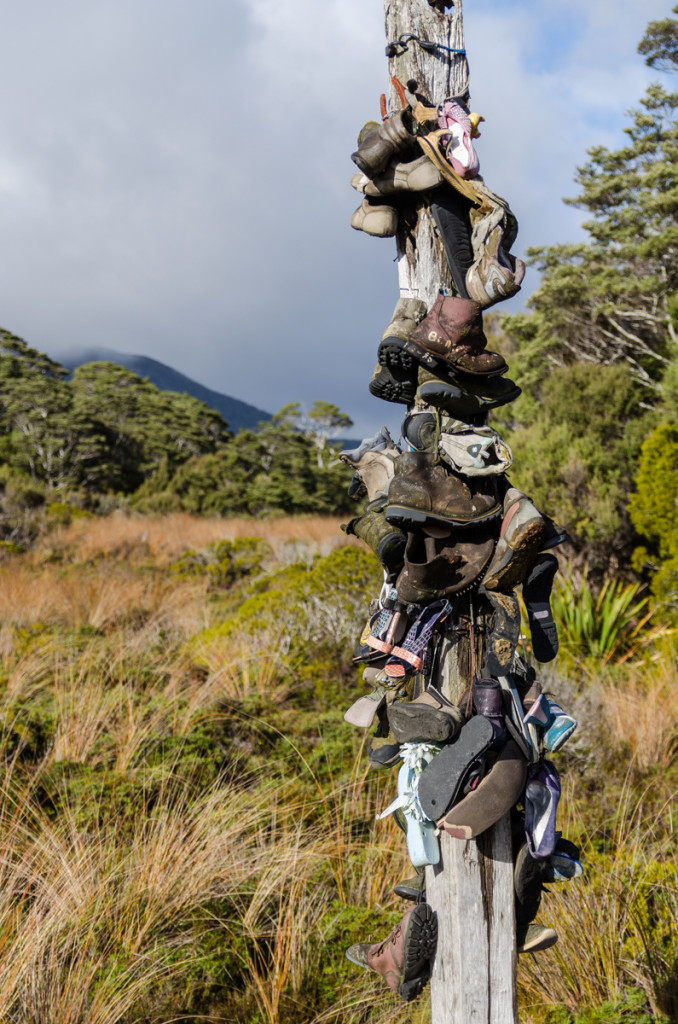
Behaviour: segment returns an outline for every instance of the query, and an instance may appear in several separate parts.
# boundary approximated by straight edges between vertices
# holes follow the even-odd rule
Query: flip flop
[[[422,770],[438,752],[438,746],[428,743],[408,743],[401,746],[403,762],[398,775],[398,797],[376,818],[380,819],[399,811],[405,820],[408,855],[412,864],[416,868],[429,864],[436,865],[440,858],[440,850],[435,825],[425,817],[418,799],[418,785]]]
[[[423,771],[419,780],[418,796],[424,815],[436,822],[453,805],[470,767],[490,746],[494,738],[494,730],[490,721],[483,716],[474,716],[464,725],[455,739],[446,745],[431,761]]]
[[[478,786],[452,807],[446,815],[438,821],[438,827],[443,829],[452,837],[465,840],[476,837],[493,825],[518,802],[525,786],[527,766],[518,746],[510,739],[502,749],[494,765],[481,781]]]

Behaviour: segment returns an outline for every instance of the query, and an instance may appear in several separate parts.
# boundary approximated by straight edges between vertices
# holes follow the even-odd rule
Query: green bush
[[[233,540],[223,540],[207,545],[201,552],[187,551],[171,566],[171,571],[180,578],[195,577],[207,577],[213,588],[227,588],[239,580],[259,573],[265,561],[271,558],[273,553],[269,544],[261,538],[237,538]]]
[[[642,445],[637,475],[635,481],[636,490],[629,500],[629,513],[636,530],[648,540],[649,547],[638,548],[633,555],[636,568],[644,568],[652,573],[652,589],[659,600],[674,613],[678,610],[678,423],[671,422],[660,425],[649,435]]]

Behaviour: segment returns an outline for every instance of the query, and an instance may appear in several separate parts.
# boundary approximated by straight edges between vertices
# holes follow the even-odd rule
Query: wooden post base
[[[432,1021],[440,1024],[517,1024],[515,915],[510,823],[508,815],[476,840],[462,841],[441,834],[441,864],[426,868],[427,901],[438,916],[438,946],[431,979]]]

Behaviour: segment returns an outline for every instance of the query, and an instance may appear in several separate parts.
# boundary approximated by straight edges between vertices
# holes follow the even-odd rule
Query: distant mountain
[[[203,386],[165,364],[149,357],[119,352],[103,348],[93,348],[55,357],[70,371],[86,363],[102,361],[112,362],[122,366],[142,377],[147,378],[159,389],[188,394],[203,402],[220,413],[227,422],[231,431],[236,434],[242,428],[255,429],[260,422],[272,420],[272,415],[249,404]]]

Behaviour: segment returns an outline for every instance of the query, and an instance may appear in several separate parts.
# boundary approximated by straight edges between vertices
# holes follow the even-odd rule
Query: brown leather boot
[[[396,582],[399,598],[405,603],[424,603],[440,598],[446,598],[466,591],[480,579],[492,556],[494,548],[494,532],[489,526],[476,530],[470,529],[446,538],[435,538],[418,531],[409,533],[405,551],[403,568]]]
[[[431,960],[435,953],[437,941],[437,921],[434,913],[425,902],[408,910],[386,939],[377,944],[355,943],[346,952],[347,958],[357,965],[370,969],[382,975],[391,989],[398,992],[405,1001],[411,1001],[419,995],[430,975]]]
[[[487,340],[482,328],[482,306],[474,301],[440,293],[428,314],[415,329],[410,337],[409,350],[413,355],[418,348],[420,363],[431,368],[442,361],[469,373],[478,374],[500,373],[507,369],[507,364],[501,355],[486,350]]]
[[[478,477],[465,479],[455,474],[448,473],[438,460],[437,455],[423,452],[405,452],[395,461],[394,475],[389,488],[385,517],[388,522],[407,528],[424,526],[428,523],[442,523],[454,526],[469,526],[495,519],[501,514],[502,506],[498,498],[494,481],[492,477]]]

